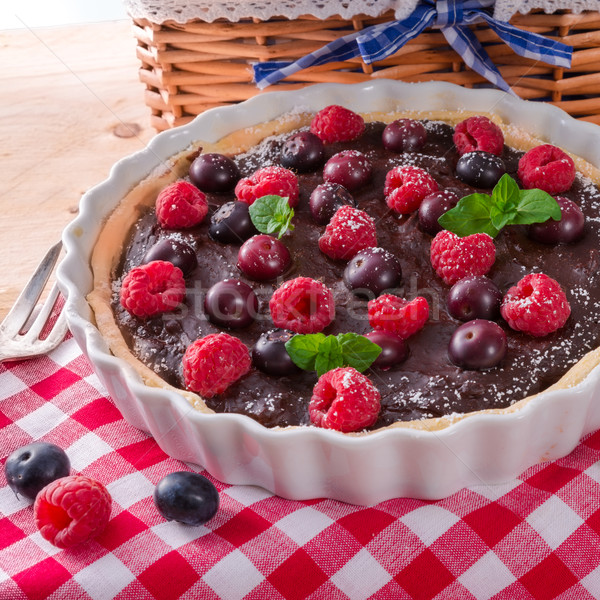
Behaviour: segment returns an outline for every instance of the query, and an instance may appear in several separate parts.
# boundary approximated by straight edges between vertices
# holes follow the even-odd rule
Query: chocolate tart
[[[73,332],[125,416],[138,427],[150,431],[170,455],[202,464],[217,477],[231,483],[256,483],[284,496],[299,498],[326,496],[363,504],[395,496],[440,497],[468,484],[501,481],[539,460],[553,458],[575,443],[596,421],[586,417],[599,412],[589,397],[584,411],[562,419],[568,435],[554,435],[561,416],[553,415],[528,447],[509,448],[514,437],[523,433],[521,425],[512,429],[505,424],[533,420],[525,426],[534,428],[543,404],[581,397],[580,387],[595,386],[600,356],[600,288],[598,278],[600,226],[595,217],[600,207],[598,160],[590,146],[598,131],[543,106],[544,119],[530,117],[537,108],[492,90],[471,91],[444,84],[411,85],[383,82],[374,86],[315,86],[284,102],[279,110],[268,104],[270,93],[242,105],[235,111],[208,112],[181,135],[179,147],[156,162],[151,171],[128,176],[129,183],[119,182],[126,193],[110,200],[111,207],[95,208],[93,233],[84,219],[72,224],[65,237],[70,250],[62,276],[73,318]],[[210,401],[183,389],[176,361],[165,360],[166,354],[180,355],[195,335],[217,330],[194,311],[143,324],[125,314],[116,301],[119,280],[164,233],[155,224],[152,209],[157,193],[169,183],[186,176],[191,162],[199,153],[218,152],[234,157],[244,176],[265,164],[276,163],[281,142],[291,132],[307,126],[317,109],[337,102],[361,113],[368,125],[360,141],[326,147],[328,155],[351,147],[363,150],[376,166],[373,185],[353,193],[359,206],[377,219],[379,244],[395,253],[402,263],[406,295],[430,295],[433,315],[426,327],[409,341],[410,355],[405,363],[386,372],[368,372],[382,393],[381,417],[369,431],[348,434],[319,430],[308,422],[306,405],[317,376],[307,373],[279,380],[254,371]],[[578,201],[587,217],[584,240],[573,245],[545,246],[529,241],[522,227],[513,227],[496,238],[497,259],[490,275],[503,292],[529,271],[542,271],[557,279],[566,291],[573,312],[563,329],[542,339],[510,331],[508,355],[500,367],[486,371],[465,371],[448,363],[447,340],[458,324],[444,308],[448,287],[432,272],[427,249],[432,238],[418,228],[415,217],[390,214],[381,195],[382,176],[391,165],[410,163],[432,169],[441,186],[471,189],[454,178],[451,136],[454,124],[474,114],[486,114],[502,128],[505,138],[504,162],[512,175],[521,154],[544,141],[561,146],[575,158],[578,174],[572,189],[564,195]],[[301,198],[294,232],[285,239],[296,261],[291,276],[305,275],[321,279],[335,292],[337,309],[336,320],[324,333],[369,331],[368,321],[345,316],[360,310],[340,280],[345,264],[318,256],[317,237],[324,227],[315,224],[306,209],[307,191],[320,182],[320,171],[301,178]],[[181,235],[197,249],[200,265],[187,285],[193,287],[195,277],[205,288],[228,275],[244,279],[236,270],[237,246],[228,247],[208,240],[205,223],[194,231]],[[429,151],[411,156],[377,154],[383,125],[401,117],[422,119],[428,131]],[[285,443],[310,449],[315,473],[305,473],[298,484],[281,472],[290,466],[295,451],[279,452]],[[427,465],[440,451],[453,466],[434,482],[397,453],[418,451]],[[72,284],[72,272],[79,225],[82,229],[89,276],[85,286]],[[271,325],[266,318],[242,333],[233,332],[249,346]],[[503,448],[511,458],[494,467],[484,461]],[[357,468],[369,490],[349,480],[351,470]],[[212,424],[223,433],[223,443],[205,432]],[[561,120],[557,133],[543,129],[558,115]],[[381,471],[382,467],[401,469],[389,482]],[[498,442],[495,448],[477,449],[477,443],[487,444],[492,438]],[[212,208],[232,198],[210,197]],[[382,460],[375,472],[369,472],[368,462]],[[374,446],[360,457],[356,454],[366,443]],[[230,427],[243,436],[232,444]],[[568,127],[580,141],[569,145]],[[227,458],[217,456],[228,438]],[[98,363],[94,354],[99,339],[102,357]],[[107,189],[90,193],[98,202]],[[112,366],[134,381],[123,381]],[[132,400],[142,387],[144,400]],[[167,432],[175,422],[176,435]],[[574,418],[579,427],[566,425]],[[268,296],[269,284],[261,290]]]

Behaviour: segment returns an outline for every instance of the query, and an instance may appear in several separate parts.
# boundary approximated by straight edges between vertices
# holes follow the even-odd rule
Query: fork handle
[[[0,325],[0,330],[10,337],[16,335],[22,328],[28,320],[42,293],[62,250],[62,241],[60,241],[50,248],[42,260],[31,278]]]

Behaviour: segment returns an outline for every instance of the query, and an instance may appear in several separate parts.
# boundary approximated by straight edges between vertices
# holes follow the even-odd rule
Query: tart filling
[[[503,317],[494,319],[507,338],[506,353],[497,365],[486,368],[459,367],[449,358],[449,344],[462,321],[452,316],[447,304],[451,286],[431,265],[432,234],[424,231],[414,207],[403,214],[389,207],[384,194],[388,172],[400,167],[423,169],[442,190],[450,190],[460,198],[476,192],[491,193],[490,187],[470,185],[456,176],[459,155],[454,139],[455,125],[464,121],[468,114],[422,115],[365,115],[366,128],[356,140],[325,143],[324,155],[316,168],[297,174],[299,193],[293,221],[294,229],[281,237],[292,261],[281,276],[261,281],[247,275],[238,267],[240,244],[214,241],[209,234],[210,218],[224,204],[236,199],[234,192],[206,192],[209,214],[198,226],[175,230],[158,225],[155,208],[156,197],[171,182],[187,177],[191,162],[201,153],[217,152],[232,157],[243,179],[270,165],[281,165],[281,148],[293,131],[306,129],[313,115],[294,115],[230,136],[216,145],[201,144],[175,157],[166,172],[152,175],[133,190],[110,217],[98,240],[92,261],[96,285],[89,298],[99,328],[115,354],[127,359],[149,384],[186,390],[182,357],[195,341],[224,331],[252,349],[264,334],[274,329],[270,298],[287,281],[305,277],[322,283],[331,292],[335,306],[334,319],[322,329],[325,335],[368,334],[374,329],[369,319],[369,299],[358,296],[343,279],[350,257],[331,257],[320,242],[328,225],[317,221],[309,206],[310,193],[323,182],[323,163],[338,153],[360,151],[373,169],[367,183],[350,190],[355,208],[367,214],[375,223],[376,245],[394,256],[401,266],[401,276],[387,292],[409,301],[424,297],[428,306],[427,322],[405,339],[405,359],[384,369],[373,366],[363,372],[380,394],[380,410],[366,431],[391,426],[442,428],[464,415],[486,410],[512,410],[533,395],[552,386],[567,387],[580,381],[598,361],[600,303],[598,282],[600,193],[594,168],[577,160],[578,173],[569,189],[559,195],[577,203],[585,217],[584,235],[577,241],[555,245],[534,240],[526,225],[507,225],[494,237],[495,257],[487,276],[504,295],[528,274],[542,273],[558,282],[565,293],[571,313],[558,330],[539,337],[514,330]],[[218,393],[206,398],[189,391],[183,391],[198,410],[246,414],[268,427],[311,425],[309,403],[319,379],[315,370],[300,370],[280,376],[267,374],[255,362],[243,375]],[[120,296],[123,279],[159,241],[167,239],[192,247],[199,263],[185,278],[186,298],[174,310],[138,317],[122,306]],[[250,287],[257,301],[254,317],[248,325],[233,329],[207,318],[206,294],[215,284],[234,279]],[[381,143],[385,125],[407,116],[418,118],[427,135],[419,148],[390,151]],[[505,142],[500,155],[508,174],[520,183],[518,168],[522,155],[542,143],[500,123]]]

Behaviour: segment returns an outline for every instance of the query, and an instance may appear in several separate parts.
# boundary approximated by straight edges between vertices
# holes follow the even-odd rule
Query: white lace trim
[[[600,0],[497,0],[494,11],[494,17],[500,20],[507,21],[517,12],[525,14],[535,9],[541,9],[550,14],[562,9],[568,9],[577,14],[585,10],[596,11],[600,11]]]
[[[181,24],[195,19],[210,22],[223,18],[231,22],[253,17],[262,20],[280,16],[292,19],[309,14],[322,20],[337,15],[347,20],[359,14],[375,17],[391,9],[395,11],[396,19],[404,19],[413,11],[419,0],[184,0],[122,0],[131,17],[138,19],[144,18],[156,24],[171,20]],[[569,9],[576,13],[586,10],[600,10],[600,0],[497,0],[494,9],[494,17],[508,22],[512,15],[518,12],[525,14],[534,9],[542,9],[549,14],[561,9]]]
[[[419,0],[261,0],[188,0],[184,2],[180,0],[123,0],[127,10],[133,18],[145,18],[155,23],[161,23],[168,20],[185,23],[194,19],[210,22],[223,18],[231,22],[236,22],[245,18],[256,18],[264,21],[274,17],[283,17],[295,19],[303,15],[312,15],[322,20],[336,15],[348,20],[356,15],[363,14],[371,17],[375,17],[393,8],[398,19],[405,18],[411,14]]]

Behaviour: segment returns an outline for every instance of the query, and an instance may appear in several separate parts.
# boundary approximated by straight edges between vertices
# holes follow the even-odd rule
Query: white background
[[[127,15],[121,0],[13,0],[7,3],[2,2],[3,6],[0,10],[0,30],[22,28],[31,28],[88,22],[106,21],[126,19]]]

